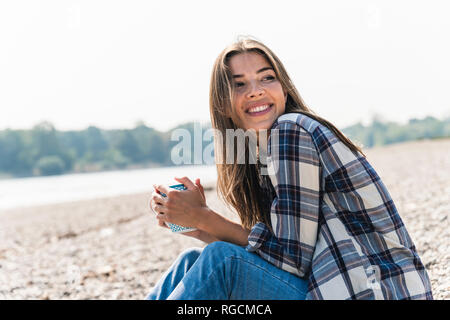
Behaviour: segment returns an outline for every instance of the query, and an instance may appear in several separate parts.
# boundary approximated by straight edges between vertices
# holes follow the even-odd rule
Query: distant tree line
[[[35,126],[30,130],[6,130],[0,131],[0,172],[5,176],[29,176],[61,174],[71,172],[87,172],[117,169],[162,166],[170,165],[170,133],[160,132],[143,124],[139,124],[133,130],[103,130],[92,125],[83,131],[57,131],[51,123],[43,122]]]
[[[191,133],[192,141],[192,147],[191,154],[194,155],[194,123],[187,123],[176,127],[166,132],[161,132],[142,123],[138,123],[134,129],[111,130],[105,130],[92,126],[80,131],[57,131],[51,123],[43,122],[36,125],[30,130],[13,130],[9,129],[0,131],[0,177],[12,177],[35,176],[98,171],[118,169],[169,166],[173,165],[171,158],[171,150],[179,141],[171,141],[171,132],[178,128],[186,129]],[[374,119],[371,125],[365,126],[359,123],[342,130],[349,138],[361,144],[366,148],[411,140],[450,137],[450,118],[442,121],[432,117],[428,117],[424,119],[413,119],[404,125]],[[203,125],[202,130],[208,129],[211,125]],[[203,148],[208,146],[209,142],[203,142]]]
[[[353,141],[361,144],[365,148],[370,148],[376,146],[380,146],[389,144],[422,139],[432,139],[437,138],[450,137],[450,117],[444,120],[440,120],[430,116],[423,119],[410,119],[407,124],[400,124],[392,122],[382,121],[379,117],[375,116],[370,125],[365,126],[360,123],[344,128],[342,132]]]

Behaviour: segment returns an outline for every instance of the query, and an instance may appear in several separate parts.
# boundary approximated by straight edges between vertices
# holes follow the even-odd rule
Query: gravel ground
[[[168,230],[158,227],[153,215],[147,210],[148,194],[136,194],[109,198],[10,210],[0,212],[0,299],[143,299],[153,285],[182,250],[194,246],[204,246],[202,242],[185,236],[173,234]],[[435,299],[450,299],[450,245],[449,228],[450,196],[450,139],[411,142],[366,150],[366,155],[388,188],[425,265],[431,279]],[[207,201],[209,206],[236,221],[237,217],[217,198],[214,186],[208,186]]]

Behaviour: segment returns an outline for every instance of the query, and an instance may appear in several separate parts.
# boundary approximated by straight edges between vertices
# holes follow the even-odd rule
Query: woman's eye
[[[271,81],[275,79],[275,77],[271,75],[269,75],[264,77],[263,76],[262,81]],[[245,86],[245,83],[243,82],[236,82],[234,83],[235,87],[240,88]]]

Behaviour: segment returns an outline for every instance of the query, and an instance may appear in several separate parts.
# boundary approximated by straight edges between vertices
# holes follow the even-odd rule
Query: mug
[[[170,228],[172,232],[177,233],[181,233],[193,231],[198,230],[195,228],[189,227],[185,227],[170,223],[166,222],[166,225]],[[179,184],[175,185],[172,185],[168,187],[171,188],[178,190],[187,190],[187,188],[183,185],[185,184]],[[164,197],[166,197],[166,194],[162,193],[164,192],[157,191]]]

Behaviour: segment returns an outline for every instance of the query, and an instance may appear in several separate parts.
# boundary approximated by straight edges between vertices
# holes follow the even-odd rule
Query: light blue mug
[[[193,231],[198,230],[195,228],[187,227],[183,227],[178,225],[166,222],[166,225],[170,228],[172,232],[177,233],[181,233]],[[185,184],[179,184],[175,185],[172,185],[168,187],[171,188],[178,190],[187,190],[187,188],[183,185]],[[166,193],[165,195],[164,193],[159,191],[160,194],[164,197],[166,197]]]

